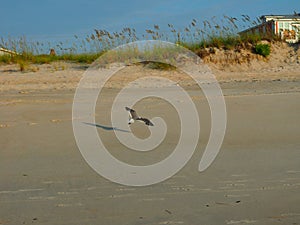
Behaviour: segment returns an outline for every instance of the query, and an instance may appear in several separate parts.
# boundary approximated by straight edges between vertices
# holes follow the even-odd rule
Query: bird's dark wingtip
[[[150,126],[154,126],[155,125],[151,122],[147,123],[146,125]]]

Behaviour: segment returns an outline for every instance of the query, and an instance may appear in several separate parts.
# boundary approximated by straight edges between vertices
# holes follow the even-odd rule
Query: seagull
[[[125,108],[130,114],[128,123],[129,125],[133,123],[134,123],[135,120],[139,120],[144,122],[146,125],[150,126],[154,126],[154,125],[149,119],[140,117],[137,115],[136,111],[128,107],[125,107]]]

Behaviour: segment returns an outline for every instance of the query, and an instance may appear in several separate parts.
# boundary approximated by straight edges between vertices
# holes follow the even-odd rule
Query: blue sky
[[[106,1],[98,0],[1,0],[0,9],[0,37],[19,37],[24,35],[29,38],[37,39],[63,39],[89,34],[93,33],[93,29],[106,29],[110,31],[116,31],[124,27],[136,28],[142,30],[153,27],[154,24],[165,25],[171,23],[178,27],[183,27],[191,22],[194,18],[199,21],[216,16],[216,17],[226,15],[234,17],[238,17],[244,14],[249,15],[252,19],[265,14],[290,14],[294,11],[300,12],[300,0],[290,0],[286,1],[280,0],[230,0],[226,1],[214,0],[155,0],[147,1],[129,0],[125,1],[107,0]]]

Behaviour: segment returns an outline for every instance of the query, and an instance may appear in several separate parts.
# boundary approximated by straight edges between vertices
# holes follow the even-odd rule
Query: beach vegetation
[[[250,27],[257,23],[257,20],[251,20],[249,16],[243,15],[239,18],[224,16],[220,18],[213,17],[209,20],[199,21],[193,18],[190,23],[185,27],[181,28],[177,28],[172,24],[168,24],[164,26],[156,24],[143,32],[138,32],[133,28],[126,27],[118,31],[112,32],[102,29],[94,29],[91,35],[82,36],[74,35],[73,40],[61,41],[55,41],[55,43],[46,43],[39,41],[31,41],[24,37],[16,39],[9,37],[0,37],[0,47],[16,52],[16,54],[8,54],[0,55],[0,63],[4,64],[15,63],[20,65],[20,70],[26,70],[28,64],[49,64],[56,61],[65,61],[89,64],[96,60],[100,56],[109,50],[121,45],[140,40],[161,40],[176,43],[176,44],[187,48],[203,58],[211,54],[214,54],[216,49],[239,51],[242,49],[251,49],[255,48],[254,52],[265,57],[270,54],[270,46],[259,44],[264,38],[257,34],[240,36],[238,32],[242,29]],[[159,69],[171,69],[173,68],[157,63],[146,64],[148,67]],[[127,54],[139,54],[136,48],[128,50]],[[162,51],[154,53],[162,57],[167,57]],[[278,37],[270,38],[268,41],[279,41]],[[119,57],[121,56],[111,54],[110,57]],[[50,50],[55,52],[55,54],[50,54]],[[125,53],[122,57],[127,58]]]
[[[255,47],[255,53],[256,53],[265,57],[269,56],[271,52],[270,46],[269,44],[265,44],[259,43],[261,44],[257,44]]]

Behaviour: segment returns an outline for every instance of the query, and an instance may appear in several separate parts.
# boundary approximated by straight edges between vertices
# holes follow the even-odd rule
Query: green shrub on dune
[[[255,53],[261,55],[265,57],[269,56],[271,51],[270,49],[270,45],[268,44],[257,44],[255,47]]]

